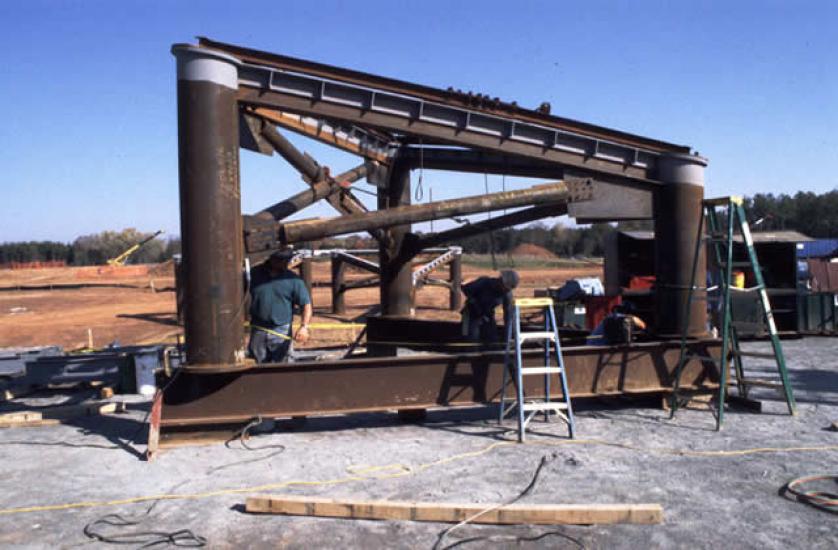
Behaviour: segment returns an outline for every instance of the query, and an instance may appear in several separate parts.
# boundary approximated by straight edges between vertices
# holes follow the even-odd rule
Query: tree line
[[[783,194],[758,194],[746,199],[744,204],[751,225],[754,230],[795,230],[814,238],[838,238],[838,189],[821,194],[800,191],[793,195]]]
[[[62,261],[69,265],[104,265],[108,259],[114,258],[135,244],[151,236],[153,233],[143,233],[131,227],[120,231],[105,231],[95,234],[80,236],[71,243],[52,241],[0,242],[0,265],[10,264],[16,262]],[[180,251],[180,238],[166,239],[157,238],[148,242],[130,256],[126,263],[138,264],[143,263],[157,263],[167,260]]]
[[[815,238],[838,238],[838,189],[821,194],[800,191],[793,195],[783,194],[760,193],[745,199],[745,207],[753,230],[796,230]],[[522,227],[498,230],[471,237],[456,243],[467,253],[486,254],[493,250],[497,253],[506,253],[525,243],[538,245],[561,257],[582,256],[587,257],[603,255],[605,236],[617,229],[613,225],[605,223],[574,227],[557,224],[550,226],[541,222]],[[70,265],[100,265],[152,234],[130,228],[119,231],[108,231],[79,237],[71,243],[48,241],[10,242],[0,244],[0,265],[13,262],[64,261]],[[180,251],[180,240],[157,238],[146,244],[130,257],[128,263],[154,263],[167,260]],[[367,235],[361,234],[340,238],[327,238],[317,244],[318,248],[378,248],[377,242]],[[619,224],[618,228],[633,229],[651,229],[651,222],[644,221]]]

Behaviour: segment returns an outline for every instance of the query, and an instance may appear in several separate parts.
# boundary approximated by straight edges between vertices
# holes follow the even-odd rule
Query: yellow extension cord
[[[483,455],[501,447],[527,445],[561,446],[568,445],[596,445],[613,447],[645,453],[693,457],[730,457],[766,453],[811,452],[838,451],[838,445],[803,447],[768,447],[723,451],[699,451],[659,448],[648,449],[628,444],[597,439],[581,439],[579,440],[545,441],[533,441],[522,444],[511,441],[496,442],[478,450],[455,455],[413,467],[398,463],[380,466],[365,466],[351,467],[347,469],[348,477],[324,480],[294,480],[241,488],[216,490],[196,493],[149,495],[105,501],[87,501],[48,505],[0,509],[0,515],[112,506],[160,500],[193,500],[235,494],[265,491],[295,486],[326,486],[373,479],[388,479],[412,475],[428,469],[464,459]]]

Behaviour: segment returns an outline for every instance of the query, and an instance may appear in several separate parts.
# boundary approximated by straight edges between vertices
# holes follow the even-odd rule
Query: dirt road
[[[88,328],[92,331],[94,347],[102,347],[116,340],[122,345],[174,342],[175,335],[181,332],[177,325],[173,273],[170,265],[156,266],[129,266],[123,270],[111,268],[62,268],[0,271],[0,288],[37,286],[52,287],[33,290],[5,290],[0,293],[0,347],[19,346],[60,345],[69,350],[87,346]],[[348,343],[357,335],[358,327],[334,328],[334,324],[361,320],[369,312],[374,312],[379,304],[378,287],[352,290],[346,294],[347,313],[341,316],[331,315],[330,271],[328,262],[318,262],[314,267],[315,328],[309,346]],[[575,269],[520,269],[521,286],[517,294],[530,297],[534,288],[560,284],[571,277],[601,276],[601,267],[594,265]],[[460,314],[448,310],[449,293],[446,288],[426,286],[417,295],[416,316],[420,318],[446,320],[458,320]],[[463,276],[466,281],[482,275],[490,275],[493,271],[464,265]],[[366,275],[349,271],[348,279]]]

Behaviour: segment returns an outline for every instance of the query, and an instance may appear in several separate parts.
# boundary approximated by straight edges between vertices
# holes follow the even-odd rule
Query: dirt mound
[[[515,247],[510,253],[514,256],[526,256],[550,259],[554,259],[558,257],[548,250],[541,246],[529,243],[522,243]]]

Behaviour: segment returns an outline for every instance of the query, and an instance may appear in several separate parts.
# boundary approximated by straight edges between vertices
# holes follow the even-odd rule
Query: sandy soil
[[[88,328],[92,331],[94,347],[102,347],[116,340],[123,345],[172,342],[180,331],[176,323],[174,281],[170,264],[139,269],[132,265],[124,270],[88,268],[64,268],[0,271],[0,288],[53,285],[52,289],[0,291],[0,347],[48,345],[63,345],[67,350],[87,346]],[[331,293],[328,284],[330,275],[329,264],[317,262],[315,266],[313,299],[315,307],[315,328],[309,346],[327,345],[351,342],[357,334],[358,327],[341,328],[335,324],[361,320],[379,305],[378,287],[352,290],[346,294],[347,314],[339,316],[331,314]],[[601,267],[593,265],[577,269],[520,269],[521,286],[518,292],[522,297],[532,295],[533,289],[560,284],[569,278],[601,275]],[[416,315],[421,318],[457,321],[459,314],[448,309],[449,294],[446,288],[426,286],[417,294]],[[465,265],[463,272],[464,280],[492,274],[491,270],[475,268]],[[348,279],[364,277],[363,273],[350,271]],[[439,276],[448,278],[444,269]]]

